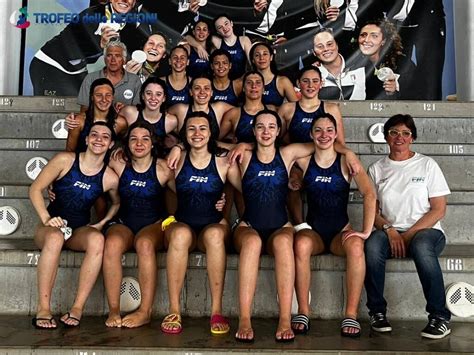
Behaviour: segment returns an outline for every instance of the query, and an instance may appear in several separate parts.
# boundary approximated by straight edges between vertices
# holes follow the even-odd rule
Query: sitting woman
[[[226,266],[226,249],[230,242],[230,229],[228,223],[223,217],[222,213],[216,210],[216,204],[221,198],[226,180],[230,181],[234,187],[240,190],[240,175],[237,165],[229,165],[226,157],[217,155],[216,133],[211,130],[211,115],[201,111],[197,111],[189,114],[186,118],[181,133],[185,149],[182,153],[175,171],[176,183],[176,190],[178,205],[176,213],[177,223],[171,224],[169,228],[165,230],[165,246],[168,250],[167,255],[167,273],[170,314],[165,317],[161,325],[161,330],[168,334],[176,334],[182,331],[180,299],[188,262],[188,253],[194,249],[196,245],[200,251],[205,252],[211,297],[211,309],[210,330],[211,334],[224,334],[230,331],[229,321],[222,314],[222,299]]]
[[[109,165],[119,177],[119,185],[118,189],[122,203],[117,217],[110,222],[105,234],[106,240],[105,245],[103,267],[104,281],[109,308],[109,315],[105,324],[110,327],[138,327],[151,322],[152,307],[155,293],[157,272],[156,257],[156,251],[164,249],[162,223],[167,214],[165,208],[164,192],[166,185],[175,180],[164,159],[158,159],[157,144],[154,133],[154,127],[146,121],[140,120],[131,125],[127,134],[125,148],[111,158]],[[122,319],[120,313],[120,289],[122,278],[122,255],[133,246],[135,248],[138,260],[138,278],[141,294],[141,302],[138,310]]]
[[[242,191],[245,203],[245,211],[241,221],[234,232],[234,245],[239,255],[239,328],[235,335],[236,340],[242,342],[253,342],[254,336],[251,321],[252,305],[257,283],[260,256],[263,249],[275,257],[275,274],[279,304],[279,321],[274,340],[281,342],[294,341],[294,334],[291,328],[291,307],[295,274],[293,248],[293,227],[288,221],[286,210],[286,200],[288,189],[288,173],[296,159],[312,154],[314,150],[313,144],[294,144],[278,149],[276,142],[281,130],[281,120],[275,111],[263,110],[258,113],[253,121],[253,130],[256,142],[256,148],[252,151],[244,151],[240,165],[242,180]]]
[[[376,332],[390,332],[392,328],[386,317],[387,303],[384,298],[385,270],[386,260],[390,258],[403,258],[409,255],[414,261],[427,304],[428,323],[421,333],[422,337],[434,339],[443,338],[451,332],[449,325],[451,315],[446,306],[445,290],[442,271],[438,259],[446,243],[446,239],[440,223],[446,212],[446,197],[450,191],[440,167],[433,159],[411,150],[411,145],[417,137],[417,130],[413,118],[409,115],[398,114],[390,118],[384,125],[384,135],[390,150],[389,156],[380,159],[369,167],[369,174],[373,181],[377,192],[377,214],[375,220],[375,230],[367,241],[365,247],[367,270],[365,284],[371,327]]]
[[[310,327],[310,319],[309,294],[311,279],[311,256],[328,251],[339,256],[347,256],[346,277],[347,299],[345,317],[341,325],[341,335],[351,337],[360,336],[360,325],[357,319],[358,309],[365,275],[364,242],[371,232],[375,216],[375,192],[367,173],[362,169],[354,178],[359,190],[363,197],[364,213],[362,231],[358,232],[353,230],[349,222],[347,211],[349,197],[351,177],[346,164],[346,158],[337,152],[334,147],[338,133],[336,120],[329,112],[314,118],[311,127],[311,136],[316,152],[310,157],[306,157],[297,161],[303,172],[303,186],[307,193],[308,209],[306,221],[312,229],[302,229],[295,235],[294,252],[295,250],[296,277],[295,287],[299,307],[298,314],[292,318],[292,328],[297,333],[306,333]]]
[[[59,319],[67,327],[78,327],[86,301],[94,285],[101,268],[104,245],[104,237],[101,231],[103,227],[115,214],[119,210],[118,177],[104,162],[105,156],[113,144],[113,128],[103,122],[94,122],[90,128],[90,132],[86,138],[86,151],[82,153],[63,152],[56,155],[43,169],[30,188],[30,199],[40,219],[40,223],[35,232],[34,240],[38,248],[42,250],[37,267],[38,291],[38,302],[36,315],[32,324],[39,329],[53,329],[57,326],[50,309],[51,295],[59,265],[61,251],[64,247],[76,251],[84,251],[85,255],[80,270],[78,290],[71,310]],[[90,210],[95,201],[103,192],[109,192],[112,203],[104,219],[94,224],[90,224]],[[52,183],[55,200],[46,208],[42,192]]]

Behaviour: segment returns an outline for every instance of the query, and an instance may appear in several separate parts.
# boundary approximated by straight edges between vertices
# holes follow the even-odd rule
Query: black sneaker
[[[426,327],[422,330],[421,335],[423,337],[433,339],[439,339],[443,338],[451,333],[451,329],[449,327],[449,322],[443,319],[439,318],[431,318],[428,323]]]
[[[387,319],[386,315],[382,313],[375,313],[370,316],[370,323],[371,327],[374,331],[381,332],[388,332],[392,331],[392,327],[388,320]]]

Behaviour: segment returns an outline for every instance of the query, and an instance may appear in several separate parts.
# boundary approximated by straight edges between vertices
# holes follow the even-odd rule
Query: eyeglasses
[[[394,130],[396,129],[392,129],[388,131],[388,135],[393,138],[395,138],[399,136],[404,137],[402,138],[407,138],[411,137],[412,133],[413,132],[406,130],[402,131]]]

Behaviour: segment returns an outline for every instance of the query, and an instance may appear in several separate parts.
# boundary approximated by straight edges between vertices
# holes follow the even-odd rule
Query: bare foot
[[[126,316],[122,319],[122,326],[125,327],[130,328],[139,327],[146,324],[150,323],[151,319],[151,312],[142,311],[139,309],[137,311]]]
[[[251,323],[250,319],[243,319],[243,318],[239,320],[239,324],[238,329],[235,335],[235,339],[239,341],[252,341],[254,338],[254,334]]]
[[[72,307],[70,311],[63,315],[60,319],[61,322],[67,326],[72,327],[76,327],[80,325],[80,321],[82,316],[82,309]]]
[[[49,328],[55,329],[57,328],[57,324],[51,313],[48,313],[45,312],[41,313],[37,313],[35,318],[33,318],[33,324],[36,328],[41,329],[51,329]]]
[[[107,327],[116,327],[120,328],[122,325],[122,319],[120,313],[121,312],[109,312],[109,315],[105,323]]]
[[[293,330],[290,328],[284,329],[278,328],[275,337],[275,339],[281,341],[281,340],[285,341],[290,341],[294,339],[295,337]]]

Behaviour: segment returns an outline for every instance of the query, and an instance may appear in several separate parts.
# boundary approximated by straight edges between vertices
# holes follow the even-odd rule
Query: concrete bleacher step
[[[40,254],[31,240],[1,240],[0,249],[0,282],[3,286],[0,290],[0,298],[4,300],[0,305],[0,314],[34,314],[36,305],[36,267]],[[319,319],[337,319],[343,316],[345,297],[345,258],[329,255],[314,256],[311,263],[312,275],[312,301],[313,317]],[[425,319],[426,315],[424,311],[425,303],[413,261],[406,259],[401,260],[391,260],[387,263],[386,296],[389,303],[388,314],[392,319]],[[195,317],[206,316],[210,311],[210,298],[206,266],[206,256],[201,253],[192,253],[189,258],[187,274],[181,297],[183,315]],[[77,283],[79,270],[84,254],[65,250],[61,255],[58,275],[53,293],[52,309],[56,312],[66,312],[72,303]],[[446,284],[462,281],[474,284],[474,245],[451,246],[447,246],[440,260]],[[254,313],[256,317],[276,317],[278,313],[274,275],[274,259],[265,255],[261,259],[258,284],[254,304]],[[227,258],[227,267],[223,301],[224,313],[234,317],[238,315],[238,255],[229,254]],[[161,252],[157,254],[158,270],[158,280],[154,308],[154,316],[162,316],[168,312],[166,277],[166,254]],[[89,315],[103,315],[107,313],[107,306],[102,277],[99,277],[84,312]],[[122,261],[125,275],[137,277],[137,257],[134,252],[126,253]],[[367,319],[364,292],[360,307],[360,319]],[[456,320],[472,322],[474,318]]]

